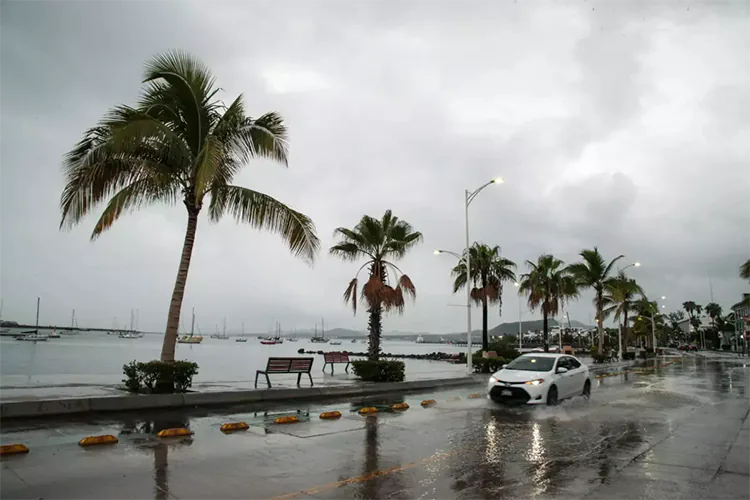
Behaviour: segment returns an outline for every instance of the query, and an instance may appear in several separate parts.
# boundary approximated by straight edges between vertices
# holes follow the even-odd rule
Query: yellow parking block
[[[394,410],[405,410],[409,409],[409,405],[407,403],[404,402],[393,404],[391,408]]]
[[[249,425],[245,422],[233,422],[231,423],[226,423],[221,426],[220,431],[225,432],[240,431],[249,429]]]
[[[428,399],[430,400],[423,400],[420,404],[424,407],[435,405],[437,403],[436,400],[432,399]]]
[[[359,410],[359,414],[370,414],[377,413],[378,411],[378,409],[374,407],[364,407]]]
[[[98,436],[91,436],[85,437],[79,441],[79,445],[83,447],[96,445],[111,444],[115,444],[119,442],[118,438],[112,435],[102,435]]]
[[[482,398],[483,396],[482,394],[476,393],[472,393],[474,394],[469,394],[468,397],[469,399],[473,399]]]
[[[0,456],[5,455],[28,453],[29,451],[28,447],[22,444],[11,444],[9,445],[4,445],[0,446]]]
[[[299,422],[299,418],[296,416],[283,416],[281,417],[277,417],[274,421],[275,424],[288,424],[295,423]]]
[[[337,419],[341,417],[343,415],[338,411],[328,411],[320,414],[320,418],[323,419]]]
[[[157,437],[172,437],[187,436],[191,435],[191,431],[186,428],[171,428],[169,429],[163,429],[157,433]]]

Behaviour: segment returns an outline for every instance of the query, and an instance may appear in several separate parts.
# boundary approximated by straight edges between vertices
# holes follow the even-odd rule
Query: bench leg
[[[258,383],[258,379],[259,375],[261,372],[257,371],[256,373],[255,382],[255,388],[257,388]]]
[[[335,365],[334,363],[331,363],[331,375],[334,375],[334,371]]]
[[[322,370],[324,372],[325,372],[325,368],[327,364],[328,363],[324,363]]]
[[[345,368],[345,372],[348,373],[348,368],[350,364],[348,361],[347,364]]]
[[[297,384],[298,388],[300,386],[301,378],[302,373],[299,373],[298,376]]]
[[[270,389],[272,387],[270,381],[268,374],[266,372],[265,376],[267,381],[268,388]]]
[[[315,385],[313,384],[313,380],[310,372],[308,372],[308,375],[310,380],[311,386]]]

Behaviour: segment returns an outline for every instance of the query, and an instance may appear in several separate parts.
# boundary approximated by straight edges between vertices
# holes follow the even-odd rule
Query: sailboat
[[[313,337],[311,338],[311,342],[316,343],[326,343],[329,341],[325,337],[324,319],[322,319],[322,334],[319,338],[318,336],[317,329],[317,323],[315,326],[315,333]]]
[[[37,300],[36,321],[35,327],[36,326],[35,330],[23,332],[25,334],[14,337],[16,340],[37,342],[38,341],[48,341],[48,335],[39,334],[39,319],[40,299],[38,296]]]
[[[265,338],[261,340],[261,344],[266,345],[272,345],[279,344],[283,343],[283,339],[281,336],[281,331],[280,324],[278,321],[276,324],[276,332],[274,336]]]
[[[235,341],[236,342],[240,342],[244,343],[247,342],[247,337],[244,336],[244,322],[242,322],[241,331],[241,335],[236,338]]]
[[[135,339],[140,338],[139,334],[134,330],[134,318],[133,311],[131,308],[130,319],[130,330],[126,332],[120,332],[117,338],[128,339]]]
[[[223,330],[222,334],[217,334],[215,337],[215,338],[225,340],[229,339],[230,337],[226,335],[226,318],[224,318],[223,323]]]
[[[194,308],[193,306],[192,315],[191,330],[189,335],[184,335],[178,338],[178,343],[193,344],[200,344],[204,338],[200,335],[196,336],[194,335],[195,321],[195,315]]]

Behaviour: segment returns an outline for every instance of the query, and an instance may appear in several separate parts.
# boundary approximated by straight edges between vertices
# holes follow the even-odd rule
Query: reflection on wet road
[[[421,409],[418,395],[275,410],[269,414],[219,412],[198,414],[162,413],[147,416],[56,425],[4,426],[2,441],[27,443],[33,452],[26,456],[3,459],[2,498],[404,498],[748,498],[747,457],[750,368],[734,362],[708,362],[690,357],[651,375],[629,375],[604,379],[595,385],[590,402],[580,398],[562,402],[558,407],[503,408],[485,399],[466,399],[471,390],[453,390],[430,394],[439,404]],[[81,449],[74,444],[81,436],[104,433],[116,433],[121,442],[113,447]],[[404,413],[382,412],[373,417],[362,417],[354,411],[365,404],[384,405],[405,400],[412,407]],[[157,430],[188,424],[194,435],[188,438],[155,439]],[[240,420],[251,423],[249,431],[224,435],[218,429],[223,422]],[[275,415],[291,413],[301,416],[301,423],[282,426],[269,423]],[[335,421],[318,420],[318,412],[338,408],[345,416]]]

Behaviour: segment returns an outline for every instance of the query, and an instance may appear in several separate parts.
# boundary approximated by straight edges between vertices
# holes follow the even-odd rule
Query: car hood
[[[508,370],[504,369],[495,373],[493,376],[497,380],[505,382],[524,382],[538,379],[542,379],[549,376],[550,372],[516,370]]]

